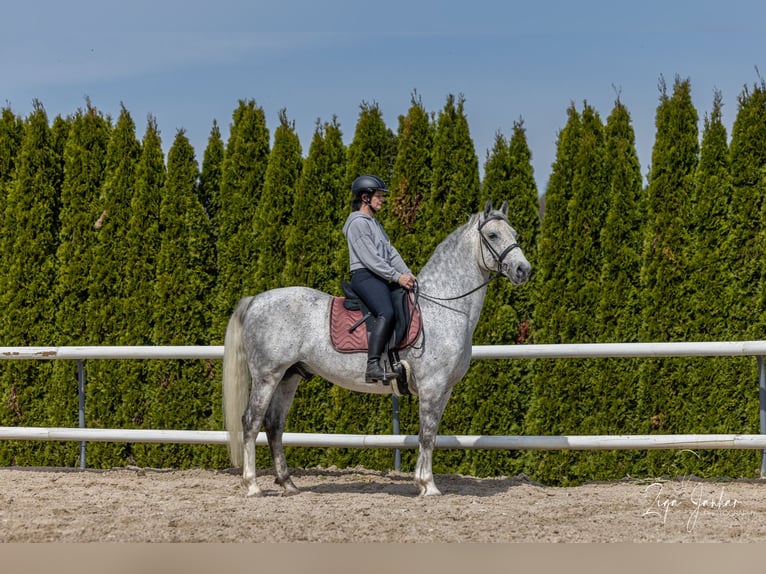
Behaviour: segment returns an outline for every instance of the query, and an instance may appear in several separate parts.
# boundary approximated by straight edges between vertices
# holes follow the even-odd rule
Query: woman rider
[[[383,382],[397,377],[395,373],[386,373],[380,358],[394,326],[394,310],[389,289],[397,284],[410,291],[414,286],[417,280],[392,244],[381,224],[376,220],[375,215],[382,207],[384,195],[388,191],[384,182],[377,176],[367,174],[357,177],[352,184],[352,211],[344,224],[343,231],[348,243],[350,260],[351,282],[353,288],[375,317],[374,325],[368,333],[368,357],[365,379],[367,383]]]

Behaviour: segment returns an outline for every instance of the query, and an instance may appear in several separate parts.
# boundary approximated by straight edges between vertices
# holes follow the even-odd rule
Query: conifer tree
[[[382,112],[377,103],[363,102],[360,106],[360,111],[355,129],[354,137],[348,148],[347,157],[347,170],[345,188],[350,191],[353,180],[360,175],[368,173],[381,177],[386,183],[390,184],[394,161],[396,156],[396,139],[394,134],[385,124]]]
[[[13,113],[10,107],[3,107],[0,113],[0,243],[2,240],[3,222],[6,206],[6,198],[9,192],[9,187],[13,177],[16,163],[24,132],[24,124],[22,118]],[[0,262],[0,273],[3,272],[2,262]]]
[[[608,188],[606,183],[604,128],[597,111],[585,102],[581,115],[570,109],[571,136],[576,134],[576,141],[560,138],[559,145],[562,171],[555,169],[550,181],[562,184],[564,195],[569,195],[566,204],[547,203],[543,230],[550,215],[553,226],[560,221],[562,225],[557,234],[560,244],[550,245],[556,257],[554,277],[560,278],[556,291],[550,292],[547,285],[541,289],[537,304],[550,308],[551,301],[542,302],[543,297],[552,297],[560,310],[558,315],[540,327],[550,326],[552,336],[560,342],[577,343],[595,342],[600,330],[593,318],[597,315],[599,299],[602,249],[600,235],[608,204]],[[535,377],[534,399],[529,426],[543,433],[581,434],[594,432],[593,406],[598,400],[597,391],[583,374],[588,368],[588,362],[580,360],[559,360],[555,364],[541,363]],[[567,482],[575,479],[581,471],[582,459],[572,452],[548,453],[530,453],[530,459],[537,460],[539,476],[543,479]],[[565,219],[552,211],[560,206],[568,212]],[[540,272],[546,271],[542,263],[548,253],[540,253]],[[565,173],[568,177],[560,182],[553,179]]]
[[[227,322],[240,297],[256,294],[256,231],[254,227],[255,215],[262,190],[270,152],[269,135],[263,110],[253,100],[241,101],[234,113],[224,159],[220,193],[220,208],[217,219],[217,263],[218,277],[215,291],[214,312],[212,326],[213,344],[222,344]]]
[[[596,342],[637,342],[640,328],[640,273],[643,238],[643,188],[640,167],[635,147],[635,137],[628,110],[618,97],[608,118],[605,129],[605,173],[608,192],[608,211],[599,235],[602,247],[601,285],[594,323],[600,328]],[[605,434],[634,434],[638,432],[636,412],[639,360],[611,359],[599,359],[591,362],[591,367],[580,376],[591,380],[593,400],[591,428]],[[636,456],[634,451],[599,451],[579,454],[582,479],[587,477],[608,479],[621,478],[629,473]]]
[[[123,331],[120,345],[150,345],[154,343],[153,333],[154,293],[157,271],[157,259],[161,248],[160,225],[160,204],[166,177],[166,168],[160,133],[155,118],[149,115],[142,139],[141,152],[136,169],[135,193],[131,199],[125,250],[126,274],[124,281],[124,304],[126,315],[130,320]],[[120,370],[124,375],[121,385],[122,404],[118,409],[116,418],[130,428],[150,428],[151,422],[147,416],[151,396],[148,391],[152,363],[144,361],[127,361]],[[123,443],[121,451],[128,463],[143,466],[152,466],[154,462],[146,456],[147,444]],[[101,465],[115,464],[104,460]]]
[[[4,346],[43,346],[52,344],[55,302],[51,278],[55,275],[59,202],[60,161],[57,157],[47,115],[41,103],[35,100],[32,113],[23,121],[22,141],[14,160],[15,169],[13,180],[8,182],[8,193],[2,233],[3,272],[0,276],[0,305],[3,311],[0,323],[0,336]],[[0,372],[0,426],[42,426],[48,423],[45,403],[52,398],[47,385],[52,372],[52,363],[40,361],[14,361],[6,363]],[[0,465],[25,465],[44,464],[44,444],[2,441],[0,445]]]
[[[220,190],[225,149],[218,124],[214,120],[203,157],[198,189],[198,196],[213,226],[213,231],[217,233],[217,220],[220,209]]]
[[[737,114],[732,129],[730,149],[730,169],[733,192],[729,214],[729,233],[725,239],[726,251],[729,255],[729,264],[734,273],[734,281],[731,286],[730,307],[727,311],[733,336],[737,339],[759,339],[764,337],[764,320],[753,321],[753,309],[762,309],[760,292],[763,280],[764,226],[763,219],[754,215],[763,213],[766,194],[766,182],[764,176],[764,166],[766,162],[766,81],[762,80],[751,87],[745,87],[739,97]]]
[[[256,270],[255,293],[281,286],[282,272],[285,266],[286,252],[285,245],[293,217],[292,211],[295,188],[302,166],[302,151],[294,123],[289,121],[285,109],[280,111],[280,125],[276,128],[274,136],[274,145],[270,154],[263,188],[255,214],[257,266]],[[308,192],[313,196],[313,191]]]
[[[285,266],[282,281],[283,285],[303,285],[334,294],[340,294],[340,279],[348,275],[348,261],[341,263],[336,254],[346,246],[342,231],[350,200],[350,191],[345,187],[346,171],[346,148],[343,143],[340,125],[335,117],[331,122],[317,123],[307,157],[297,182],[292,209],[292,224],[288,232],[285,244]]]
[[[198,168],[193,149],[183,130],[179,130],[168,154],[167,178],[163,188],[160,209],[160,226],[161,246],[158,258],[154,297],[154,342],[158,345],[207,345],[210,328],[209,296],[213,282],[214,255],[212,234],[206,213],[196,193],[197,188]],[[212,427],[214,384],[212,373],[204,361],[154,361],[150,372],[148,420],[150,428],[195,429]],[[161,445],[153,448],[152,461],[163,466],[188,467],[200,462],[194,454],[205,450],[181,445]]]
[[[97,227],[100,214],[97,203],[104,179],[108,145],[111,135],[111,121],[88,102],[85,109],[79,109],[73,118],[64,150],[64,178],[61,191],[60,230],[55,279],[57,306],[56,319],[57,345],[94,345],[99,343],[95,333],[89,332],[87,316],[91,272],[94,262]],[[50,409],[52,426],[77,426],[78,417],[77,394],[73,390],[77,383],[77,365],[70,361],[56,361],[49,389],[52,405]],[[78,451],[75,443],[49,444],[54,463],[69,465],[75,463]]]
[[[104,183],[95,202],[98,218],[94,224],[96,238],[93,250],[93,264],[90,269],[86,323],[88,332],[97,345],[120,345],[130,322],[136,319],[127,313],[126,304],[125,279],[129,273],[125,254],[132,199],[136,184],[136,170],[141,151],[135,132],[135,125],[124,105],[112,133],[106,153]],[[92,422],[102,428],[130,428],[131,419],[117,415],[126,410],[124,386],[135,372],[134,366],[112,361],[92,361],[88,363],[87,384],[87,412]],[[125,463],[126,443],[95,443],[88,447],[88,465],[107,466]]]
[[[346,148],[343,143],[341,129],[335,117],[329,122],[317,123],[307,157],[297,182],[292,211],[293,221],[286,240],[285,265],[282,281],[283,285],[298,285],[310,287],[335,295],[340,295],[340,282],[348,276],[347,261],[340,272],[336,255],[345,244],[341,229],[348,207],[349,192],[344,186],[346,170]],[[289,415],[286,428],[292,432],[310,432],[331,433],[336,431],[332,411],[331,384],[320,377],[313,377],[299,385]],[[299,448],[290,451],[288,462],[299,466],[330,465],[333,451],[328,449]]]
[[[513,133],[509,143],[498,131],[493,149],[487,156],[482,187],[482,200],[489,199],[495,208],[501,207],[503,201],[509,201],[509,222],[517,232],[517,238],[534,271],[535,265],[536,242],[540,227],[536,185],[523,122],[514,122]],[[522,434],[531,393],[531,362],[504,360],[500,361],[478,361],[473,363],[462,385],[471,388],[475,405],[468,434]],[[473,343],[479,345],[502,345],[530,343],[529,332],[532,315],[531,296],[532,285],[514,287],[503,277],[488,287],[482,317],[477,327]],[[481,476],[502,474],[513,475],[522,471],[519,451],[474,451],[468,452],[459,470]]]
[[[696,341],[727,341],[739,339],[743,334],[731,326],[729,315],[731,290],[736,273],[729,262],[738,255],[727,252],[726,247],[735,247],[721,239],[728,235],[729,212],[733,191],[726,131],[722,119],[723,102],[720,92],[715,92],[711,114],[705,116],[699,163],[696,174],[696,196],[693,215],[693,251],[690,274],[695,278],[691,302],[695,315],[693,323],[693,336]],[[695,389],[693,397],[704,397],[705,408],[692,410],[690,420],[701,433],[758,433],[758,401],[754,377],[743,376],[755,362],[752,357],[710,357],[687,360],[689,383]],[[698,452],[704,461],[710,476],[751,476],[752,469],[758,466],[760,453],[749,451],[717,451]]]
[[[430,189],[432,180],[431,155],[435,128],[418,95],[413,93],[411,105],[406,116],[400,116],[397,138],[397,151],[386,209],[381,215],[384,226],[403,258],[416,274],[425,261],[419,260],[421,237],[417,230],[425,227],[421,221],[424,200]]]
[[[569,343],[565,330],[570,311],[560,298],[567,288],[568,274],[567,256],[571,243],[569,205],[574,193],[573,184],[577,167],[577,154],[583,128],[582,119],[572,103],[567,111],[568,120],[558,137],[555,159],[547,186],[545,198],[545,211],[541,224],[540,239],[538,246],[536,277],[537,287],[534,294],[533,333],[536,343]],[[533,363],[533,388],[526,424],[527,434],[558,434],[559,422],[569,396],[560,396],[561,389],[552,387],[551,383],[558,381],[561,360],[538,360]],[[525,455],[529,461],[530,476],[543,478],[550,475],[549,466],[545,465],[546,453],[529,452]]]
[[[642,268],[642,323],[640,335],[643,341],[686,341],[691,337],[694,313],[689,303],[694,281],[689,275],[692,249],[690,227],[699,149],[697,124],[698,116],[692,102],[690,81],[676,78],[672,96],[667,94],[664,82],[660,83],[661,95],[656,117],[657,132],[652,154],[652,162],[647,191],[647,213]],[[695,390],[687,377],[684,357],[642,361],[640,374],[639,409],[644,432],[693,432],[692,421],[688,416]],[[643,462],[646,471],[655,476],[680,469],[697,473],[694,456],[650,450]]]
[[[432,185],[423,210],[423,215],[427,228],[423,232],[419,260],[424,264],[431,255],[436,246],[452,231],[467,221],[469,217],[481,207],[479,203],[480,187],[478,162],[465,113],[465,99],[461,94],[457,99],[451,93],[437,119],[432,156]]]

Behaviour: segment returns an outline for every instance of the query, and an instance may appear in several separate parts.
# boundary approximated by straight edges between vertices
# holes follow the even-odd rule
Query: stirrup
[[[380,371],[372,373],[368,369],[365,373],[365,383],[370,384],[376,384],[380,383],[387,384],[392,380],[396,379],[398,375],[396,372],[390,372],[386,371],[384,367],[378,362],[379,370]]]

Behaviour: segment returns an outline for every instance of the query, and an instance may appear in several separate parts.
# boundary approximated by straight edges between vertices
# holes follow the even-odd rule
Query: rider
[[[365,379],[367,383],[383,382],[397,377],[395,373],[386,373],[380,358],[394,326],[394,312],[390,290],[397,283],[405,289],[412,289],[417,280],[391,243],[382,225],[376,220],[375,215],[382,207],[384,196],[388,191],[383,180],[376,176],[366,174],[358,177],[352,183],[352,210],[343,226],[343,232],[348,241],[352,287],[376,318],[373,328],[368,333],[368,357]]]

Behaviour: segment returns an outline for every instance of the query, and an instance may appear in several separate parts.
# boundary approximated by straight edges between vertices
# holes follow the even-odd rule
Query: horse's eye
[[[493,232],[492,232],[488,234],[488,239],[492,240],[493,241],[497,239],[498,237],[497,233]]]

